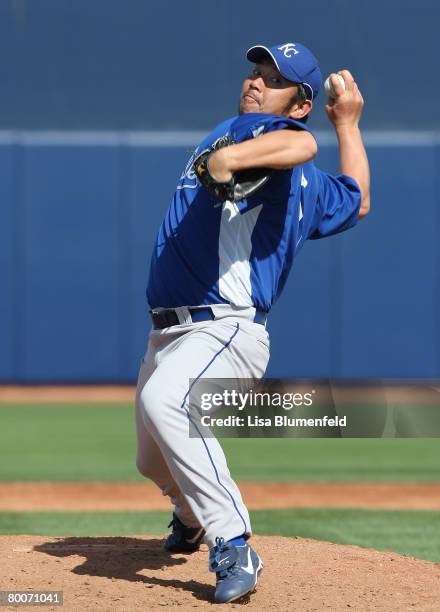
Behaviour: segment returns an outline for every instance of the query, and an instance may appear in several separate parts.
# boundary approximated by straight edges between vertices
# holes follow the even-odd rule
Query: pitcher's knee
[[[154,482],[162,489],[164,485],[163,483],[168,481],[169,476],[165,467],[166,474],[164,471],[164,466],[161,466],[161,462],[155,461],[153,458],[149,460],[141,456],[136,456],[136,465],[137,469],[141,475],[150,480]]]
[[[160,470],[156,461],[147,462],[143,457],[136,457],[136,467],[141,475],[155,483],[162,491],[162,495],[170,497],[172,502],[175,503],[174,498],[179,495],[179,491],[170,474]]]

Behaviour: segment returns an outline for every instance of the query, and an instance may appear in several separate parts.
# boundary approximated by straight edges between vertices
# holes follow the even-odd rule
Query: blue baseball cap
[[[305,46],[299,43],[291,43],[289,42],[269,48],[265,46],[259,45],[251,47],[247,52],[247,59],[253,63],[257,63],[268,56],[272,59],[280,74],[290,81],[302,84],[306,90],[307,98],[313,100],[318,94],[322,84],[322,78],[317,59]]]

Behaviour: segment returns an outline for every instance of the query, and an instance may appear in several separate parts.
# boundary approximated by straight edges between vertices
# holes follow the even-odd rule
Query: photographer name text
[[[273,417],[261,417],[253,415],[249,415],[245,417],[234,415],[230,415],[224,418],[214,417],[207,415],[202,415],[201,420],[202,426],[213,427],[306,427],[346,427],[346,415],[341,417],[337,416],[333,417],[324,416],[317,418],[299,418],[289,417],[285,415],[277,415]]]

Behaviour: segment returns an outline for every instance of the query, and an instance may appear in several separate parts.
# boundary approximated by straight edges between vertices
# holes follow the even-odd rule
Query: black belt
[[[158,310],[152,309],[149,311],[152,320],[154,329],[162,329],[180,324],[178,316],[174,309],[168,309]],[[189,309],[189,313],[191,317],[192,322],[198,322],[212,320],[216,319],[210,306],[201,308]],[[267,318],[267,313],[257,308],[253,321],[260,324],[265,325]]]

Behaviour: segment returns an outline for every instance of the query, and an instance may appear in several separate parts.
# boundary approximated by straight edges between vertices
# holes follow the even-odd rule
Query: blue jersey
[[[348,229],[356,224],[361,201],[360,190],[354,179],[344,175],[334,177],[318,169],[312,161],[288,170],[275,171],[265,185],[248,198],[236,203],[219,201],[202,186],[196,178],[192,167],[195,156],[225,134],[237,143],[277,129],[308,130],[304,124],[285,117],[262,114],[245,114],[222,122],[195,150],[180,178],[173,199],[160,228],[152,257],[147,295],[150,307],[166,307],[193,306],[226,303],[239,307],[253,306],[267,312],[281,293],[294,260],[307,239],[322,238]]]

